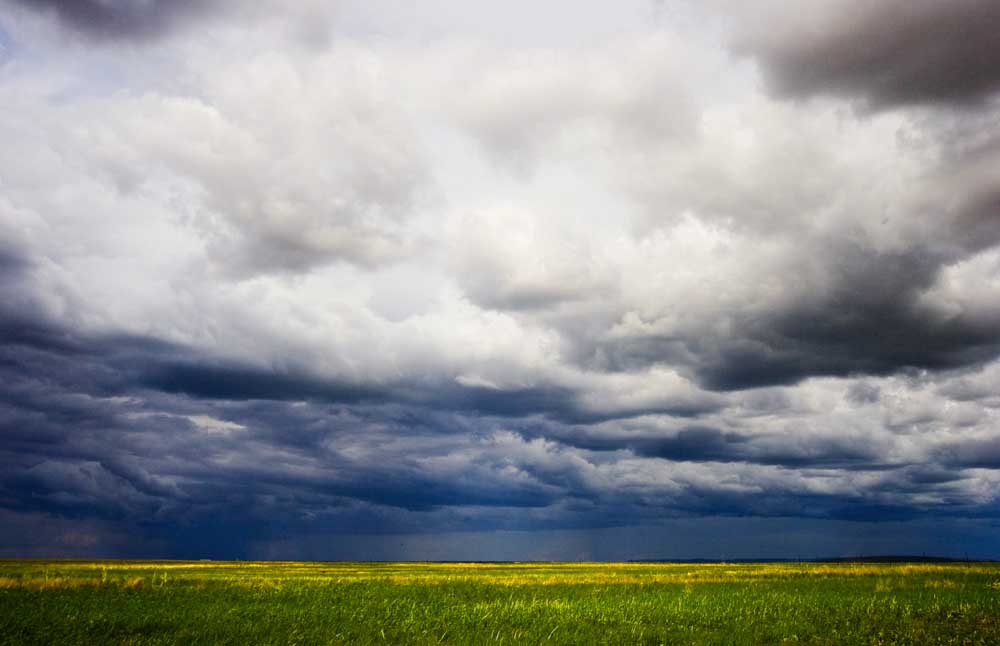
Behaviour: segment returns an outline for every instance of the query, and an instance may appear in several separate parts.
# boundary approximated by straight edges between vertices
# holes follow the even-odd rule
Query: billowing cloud
[[[475,8],[434,2],[415,14],[386,3],[337,2],[337,21],[321,5],[237,7],[231,3],[4,3],[0,8],[5,47],[0,76],[0,339],[0,517],[46,542],[29,547],[12,532],[0,532],[1,554],[447,558],[426,539],[435,536],[462,558],[724,556],[738,526],[763,537],[799,535],[798,556],[861,551],[872,528],[944,528],[900,544],[903,551],[962,544],[995,557],[1000,349],[999,114],[985,54],[973,61],[995,12],[984,3],[880,3],[851,11],[827,1],[776,21],[767,33],[742,30],[744,59],[733,54],[727,2],[682,4],[673,12],[640,2],[578,9],[579,25],[538,22],[518,31],[530,3],[511,3],[484,21]],[[666,536],[679,527],[705,539],[713,552],[672,552]],[[631,537],[655,537],[661,554],[629,554]],[[582,537],[614,537],[614,547],[577,550]],[[67,28],[86,36],[56,48]]]
[[[862,4],[838,1],[817,3],[807,11],[789,12],[761,24],[743,36],[739,48],[757,55],[774,90],[786,96],[837,95],[862,99],[875,109],[902,105],[939,104],[963,105],[984,101],[1000,90],[999,60],[994,43],[996,30],[1000,25],[1000,7],[988,0],[961,0],[945,3],[928,0],[883,0]]]

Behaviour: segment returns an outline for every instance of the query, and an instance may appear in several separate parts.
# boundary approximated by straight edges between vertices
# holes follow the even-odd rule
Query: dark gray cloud
[[[168,362],[163,365],[152,368],[141,379],[141,385],[166,392],[181,393],[208,399],[247,400],[263,399],[280,400],[316,400],[337,402],[384,401],[388,396],[387,392],[375,387],[329,382],[304,374],[286,373],[229,363],[203,362]]]
[[[30,307],[0,310],[0,378],[6,386],[0,396],[1,463],[0,500],[9,513],[100,524],[91,546],[115,550],[116,533],[133,526],[149,547],[171,555],[244,555],[255,541],[288,540],[324,531],[384,533],[389,532],[605,527],[687,516],[805,517],[870,521],[917,518],[937,510],[920,499],[937,495],[951,512],[980,517],[984,508],[967,499],[965,469],[992,467],[992,441],[937,446],[926,464],[890,457],[878,443],[824,433],[731,429],[689,419],[721,415],[724,404],[713,400],[702,406],[618,405],[595,411],[583,405],[579,392],[564,386],[509,388],[464,385],[435,378],[356,383],[321,376],[307,369],[272,368],[208,355],[194,347],[133,334],[79,332],[48,314],[30,296],[34,264],[15,251],[5,254],[5,290]],[[786,395],[764,393],[746,400],[752,415],[775,414],[793,405]],[[861,487],[848,478],[830,491],[800,486],[812,473],[822,480],[854,473],[873,480]],[[869,390],[857,396],[847,393],[853,403],[876,403]],[[672,420],[672,431],[647,420]],[[671,479],[656,484],[665,467]],[[875,290],[885,298],[894,289]]]
[[[711,386],[729,389],[772,383],[788,383],[811,375],[890,374],[908,368],[949,369],[978,364],[996,357],[1000,344],[997,323],[958,311],[945,314],[933,311],[921,302],[921,297],[934,283],[943,260],[935,251],[916,247],[899,254],[878,253],[848,245],[837,245],[827,288],[813,297],[807,296],[785,310],[739,322],[740,334],[733,340],[724,341],[717,355],[697,368],[700,375]]]
[[[995,469],[1000,469],[1000,439],[992,437],[987,439],[980,438],[974,439],[966,439],[945,443],[937,449],[937,456],[939,460],[951,467]]]
[[[852,403],[860,405],[875,403],[879,401],[880,395],[880,389],[875,385],[861,381],[852,383],[844,397]]]
[[[227,361],[197,360],[178,362],[168,357],[146,358],[135,385],[166,392],[183,394],[202,399],[304,401],[381,404],[394,403],[423,407],[429,410],[446,410],[472,413],[483,416],[514,417],[541,415],[564,421],[585,423],[648,414],[669,414],[681,416],[693,416],[717,410],[720,406],[712,401],[640,406],[613,407],[603,410],[591,410],[579,401],[579,393],[566,387],[545,385],[522,388],[502,388],[462,385],[450,380],[433,379],[359,384],[325,378],[304,372],[289,372],[264,369]]]
[[[439,392],[434,388],[344,387],[322,380],[191,358],[193,350],[165,342],[138,338],[77,335],[71,344],[49,341],[52,331],[7,338],[0,348],[0,374],[7,386],[0,401],[0,432],[3,436],[0,499],[11,512],[139,527],[146,540],[173,555],[190,554],[202,532],[201,553],[234,555],[249,549],[248,538],[274,540],[322,531],[383,532],[387,531],[612,526],[670,515],[748,515],[858,519],[913,518],[927,512],[910,498],[961,481],[966,463],[956,464],[949,449],[938,466],[888,465],[873,445],[821,438],[790,443],[780,434],[749,435],[691,423],[670,434],[648,430],[624,436],[614,430],[624,417],[580,417],[559,395],[467,389]],[[818,494],[783,485],[757,486],[781,473],[773,470],[853,470],[888,473],[879,486]],[[613,485],[622,452],[655,464],[689,465],[706,471],[680,472],[666,489]],[[520,434],[496,434],[506,426],[522,429]],[[717,484],[700,473],[723,476]]]
[[[571,446],[591,451],[628,451],[640,457],[657,458],[673,462],[702,462],[754,464],[796,468],[880,471],[904,468],[906,463],[890,464],[875,446],[852,437],[814,436],[804,432],[790,441],[786,432],[762,432],[753,434],[721,430],[710,426],[686,425],[673,432],[639,427],[625,432],[598,427],[528,426],[520,429],[526,437],[544,437]]]
[[[54,14],[63,25],[88,37],[111,40],[143,40],[158,37],[179,26],[185,21],[195,18],[221,4],[216,0],[4,0],[10,4],[19,5],[30,9]]]
[[[836,241],[802,243],[820,255],[824,273],[821,284],[796,299],[766,312],[753,308],[719,314],[726,319],[725,334],[716,333],[717,327],[680,330],[672,335],[625,335],[596,347],[583,345],[581,361],[588,366],[609,370],[633,370],[660,363],[686,366],[705,387],[718,390],[735,390],[793,383],[812,376],[889,375],[913,368],[943,370],[979,365],[996,357],[1000,349],[1000,321],[993,312],[986,317],[960,310],[941,313],[927,306],[922,297],[934,284],[949,256],[935,249],[915,246],[900,252],[879,252],[850,242]],[[793,276],[773,276],[778,281],[794,281]]]
[[[861,98],[874,108],[921,104],[972,104],[983,100],[1000,90],[1000,53],[996,46],[996,35],[1000,27],[1000,6],[991,0],[880,0],[866,3],[842,2],[825,3],[824,11],[788,14],[762,25],[740,43],[740,49],[753,53],[761,63],[771,87],[781,95],[797,97],[822,94]]]

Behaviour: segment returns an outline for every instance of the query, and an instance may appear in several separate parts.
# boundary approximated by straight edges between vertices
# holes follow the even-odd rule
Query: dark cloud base
[[[860,245],[829,240],[805,245],[822,258],[827,270],[824,284],[787,307],[764,311],[736,311],[722,314],[729,323],[726,337],[704,327],[669,337],[643,336],[626,337],[594,346],[582,344],[578,361],[591,370],[636,370],[659,364],[681,366],[705,388],[722,392],[791,384],[817,376],[891,375],[914,370],[948,370],[984,364],[1000,355],[1000,320],[972,316],[964,312],[943,316],[920,304],[922,295],[934,285],[943,266],[968,253],[917,245],[899,253],[880,253]],[[991,230],[987,248],[997,241],[1000,231]]]
[[[310,543],[312,535],[446,533],[451,532],[588,530],[662,522],[664,518],[730,517],[738,525],[744,517],[913,522],[926,517],[990,518],[990,508],[968,503],[956,492],[946,505],[925,506],[908,502],[910,494],[936,489],[944,498],[965,467],[992,468],[992,444],[943,447],[937,465],[883,464],[875,451],[845,443],[780,449],[773,442],[693,423],[672,434],[649,433],[620,438],[600,431],[608,416],[583,416],[566,391],[500,392],[413,383],[371,386],[336,382],[198,357],[192,349],[144,337],[76,335],[53,322],[5,316],[0,354],[0,431],[2,435],[0,497],[5,513],[55,528],[49,552],[128,555],[133,547],[115,537],[137,532],[152,552],[175,556],[241,557],[272,554]],[[788,469],[842,469],[884,473],[879,486],[849,494],[818,495],[766,489],[731,491],[691,483],[663,498],[592,483],[585,475],[586,467],[629,456],[676,464],[702,464],[725,473],[728,465],[759,465]],[[529,447],[544,441],[545,458],[517,457],[518,447]],[[505,429],[516,446],[491,448],[498,429]],[[464,454],[472,456],[454,468],[434,467]],[[199,415],[220,421],[222,428],[199,427]],[[392,558],[407,558],[407,551],[385,548]],[[483,547],[481,558],[493,558],[491,548]],[[334,548],[324,557],[339,558]]]
[[[1000,51],[996,46],[996,35],[1000,29],[1000,5],[991,0],[880,0],[866,3],[835,2],[820,30],[770,24],[745,38],[739,49],[753,53],[761,62],[773,89],[781,95],[799,97],[820,94],[860,97],[875,109],[904,105],[966,105],[981,102],[1000,90]]]
[[[164,536],[158,531],[121,524],[63,519],[43,515],[0,512],[0,557],[147,558],[195,558],[307,560],[543,560],[621,561],[651,559],[802,559],[902,553],[977,559],[995,559],[997,523],[991,520],[953,520],[946,525],[934,520],[889,521],[874,523],[786,518],[709,517],[665,520],[652,525],[582,529],[505,530],[415,533],[363,534],[328,531],[284,532],[250,530],[241,536],[211,527],[190,527]]]
[[[64,26],[88,37],[100,40],[126,40],[139,41],[157,38],[178,26],[183,22],[203,14],[219,3],[214,0],[6,0],[8,4],[19,5],[34,10],[53,13]]]

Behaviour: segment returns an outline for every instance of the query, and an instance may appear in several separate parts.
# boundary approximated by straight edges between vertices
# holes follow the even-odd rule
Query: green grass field
[[[482,644],[486,643],[563,644],[1000,644],[1000,564],[450,564],[243,562],[0,561],[0,644],[298,644],[347,643]]]

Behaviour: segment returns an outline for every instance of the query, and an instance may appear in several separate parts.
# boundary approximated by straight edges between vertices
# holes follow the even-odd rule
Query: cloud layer
[[[442,558],[420,536],[476,536],[479,552],[442,537],[463,558],[630,558],[631,539],[648,546],[634,558],[733,555],[733,527],[766,538],[765,526],[786,528],[798,556],[863,549],[870,523],[890,523],[903,551],[956,545],[994,556],[1000,437],[997,430],[1000,384],[1000,121],[988,28],[998,18],[988,2],[898,3],[885,0],[855,12],[829,1],[795,13],[777,2],[766,33],[726,3],[663,5],[641,3],[583,11],[571,26],[543,22],[519,31],[529,7],[516,2],[488,20],[442,2],[404,20],[390,3],[307,4],[291,12],[268,2],[251,11],[226,3],[0,3],[0,25],[10,45],[0,49],[0,188],[0,508],[11,524],[40,533],[36,554]],[[905,539],[906,527],[942,526],[940,536]],[[670,541],[681,526],[712,549]],[[580,545],[587,537],[616,536],[606,551]],[[0,535],[0,553],[26,551],[14,536]],[[501,548],[490,536],[509,536],[518,548]],[[361,536],[371,536],[371,556],[358,553]],[[773,557],[773,535],[757,550]]]

